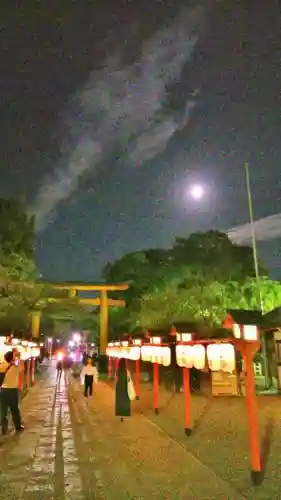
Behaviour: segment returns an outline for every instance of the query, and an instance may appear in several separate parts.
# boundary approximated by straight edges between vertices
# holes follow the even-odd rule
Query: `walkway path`
[[[67,395],[67,388],[63,380],[57,389],[53,373],[47,381],[37,385],[23,402],[23,412],[26,428],[23,434],[18,437],[8,436],[0,439],[0,461],[1,465],[0,486],[0,499],[35,500],[59,499],[64,500],[120,500],[131,499],[158,500],[162,499],[173,500],[203,499],[229,500],[241,498],[231,487],[180,446],[170,439],[144,417],[138,414],[123,423],[113,417],[113,391],[105,384],[101,382],[92,400],[85,400],[77,383],[73,380],[69,387],[69,401]]]

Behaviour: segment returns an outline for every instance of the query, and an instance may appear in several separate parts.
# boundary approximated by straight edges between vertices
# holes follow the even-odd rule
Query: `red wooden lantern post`
[[[185,402],[184,411],[184,421],[185,431],[186,435],[190,436],[192,432],[191,415],[191,402],[190,381],[190,369],[186,367],[183,367],[183,376],[184,398]]]
[[[249,443],[250,454],[251,472],[252,481],[254,485],[260,485],[263,479],[262,474],[262,468],[259,435],[258,409],[255,386],[253,363],[254,356],[260,348],[259,333],[259,328],[255,325],[241,325],[233,324],[233,331],[235,338],[235,345],[242,355],[244,363],[245,385],[245,392],[246,404],[248,423]]]
[[[35,379],[35,357],[32,357],[30,361],[30,384],[31,386],[34,385]]]
[[[159,386],[160,382],[159,371],[159,367],[158,363],[154,362],[153,365],[153,405],[155,413],[157,416],[159,413]]]
[[[139,400],[140,396],[140,373],[141,375],[140,368],[140,359],[137,359],[135,363],[135,383],[136,399]]]
[[[141,359],[144,361],[150,361],[153,365],[153,406],[155,414],[158,415],[159,413],[159,398],[160,380],[160,376],[159,365],[169,366],[171,362],[171,351],[169,346],[161,344],[161,337],[150,337],[150,343],[146,344],[141,347]]]
[[[108,358],[108,378],[111,379],[112,377],[112,358],[110,355]]]
[[[119,364],[119,360],[117,357],[115,360],[115,380],[117,380],[117,373]]]
[[[135,385],[136,399],[139,400],[140,396],[140,376],[141,372],[140,371],[141,365],[140,352],[142,341],[141,339],[132,339],[133,346],[138,348],[138,352],[139,354],[137,357],[137,353],[136,351],[135,368]]]
[[[185,432],[188,437],[192,432],[191,405],[190,378],[190,368],[184,360],[185,350],[186,350],[185,346],[189,345],[192,340],[192,334],[181,334],[177,333],[176,336],[177,341],[176,352],[177,364],[182,367],[183,371],[183,378],[184,400],[184,424]]]

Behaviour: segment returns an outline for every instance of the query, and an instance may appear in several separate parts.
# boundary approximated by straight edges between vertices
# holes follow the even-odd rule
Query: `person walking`
[[[57,382],[60,382],[61,381],[62,371],[62,361],[58,361],[56,366],[57,374]]]
[[[131,416],[131,402],[135,397],[133,385],[129,374],[126,365],[125,359],[121,358],[119,362],[117,371],[116,375],[115,394],[115,416],[121,417],[121,422],[123,422],[125,417]]]
[[[83,368],[81,372],[81,380],[83,381],[84,385],[84,395],[87,399],[88,396],[92,396],[93,392],[93,384],[97,382],[98,378],[98,372],[96,367],[93,363],[93,361],[91,358],[87,358],[87,363]]]
[[[14,359],[14,354],[12,351],[8,351],[4,357],[4,363],[0,363],[0,382],[1,390],[0,394],[1,408],[1,422],[2,434],[7,434],[8,430],[8,410],[10,410],[16,432],[18,433],[23,431],[24,427],[22,424],[21,416],[19,406],[19,391],[18,389],[20,372],[24,371],[24,366],[22,362]]]

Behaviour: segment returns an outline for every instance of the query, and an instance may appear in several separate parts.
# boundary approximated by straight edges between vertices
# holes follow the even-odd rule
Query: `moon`
[[[190,193],[193,199],[198,200],[200,200],[203,196],[204,194],[204,190],[202,186],[198,184],[194,185],[193,185],[190,190]]]

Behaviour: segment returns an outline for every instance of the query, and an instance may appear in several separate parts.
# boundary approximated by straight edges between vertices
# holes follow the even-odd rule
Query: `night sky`
[[[191,232],[215,228],[225,230],[249,222],[243,165],[246,158],[250,165],[255,217],[260,218],[281,212],[281,178],[280,159],[281,115],[280,111],[281,67],[281,27],[278,2],[253,1],[218,2],[215,8],[208,1],[196,28],[197,42],[181,73],[180,78],[169,90],[170,107],[179,116],[186,100],[196,91],[194,106],[185,125],[179,129],[161,150],[143,162],[131,158],[122,141],[112,139],[110,150],[97,167],[87,169],[70,196],[58,204],[47,225],[37,236],[37,261],[43,276],[50,280],[100,280],[102,266],[127,252],[145,248],[169,246],[176,235],[187,236]],[[118,48],[127,64],[139,58],[141,42],[151,37],[162,27],[169,25],[181,2],[102,0],[99,7],[73,8],[68,11],[61,10],[1,9],[0,80],[1,84],[0,195],[7,197],[21,194],[32,205],[46,178],[59,168],[63,171],[65,137],[71,143],[65,124],[73,98],[90,78],[90,74]],[[281,267],[278,263],[279,238],[259,245],[260,256],[266,261],[273,277],[281,279]],[[206,190],[203,199],[197,203],[188,196],[188,189],[194,182],[202,184]],[[93,121],[91,131],[98,125]]]

